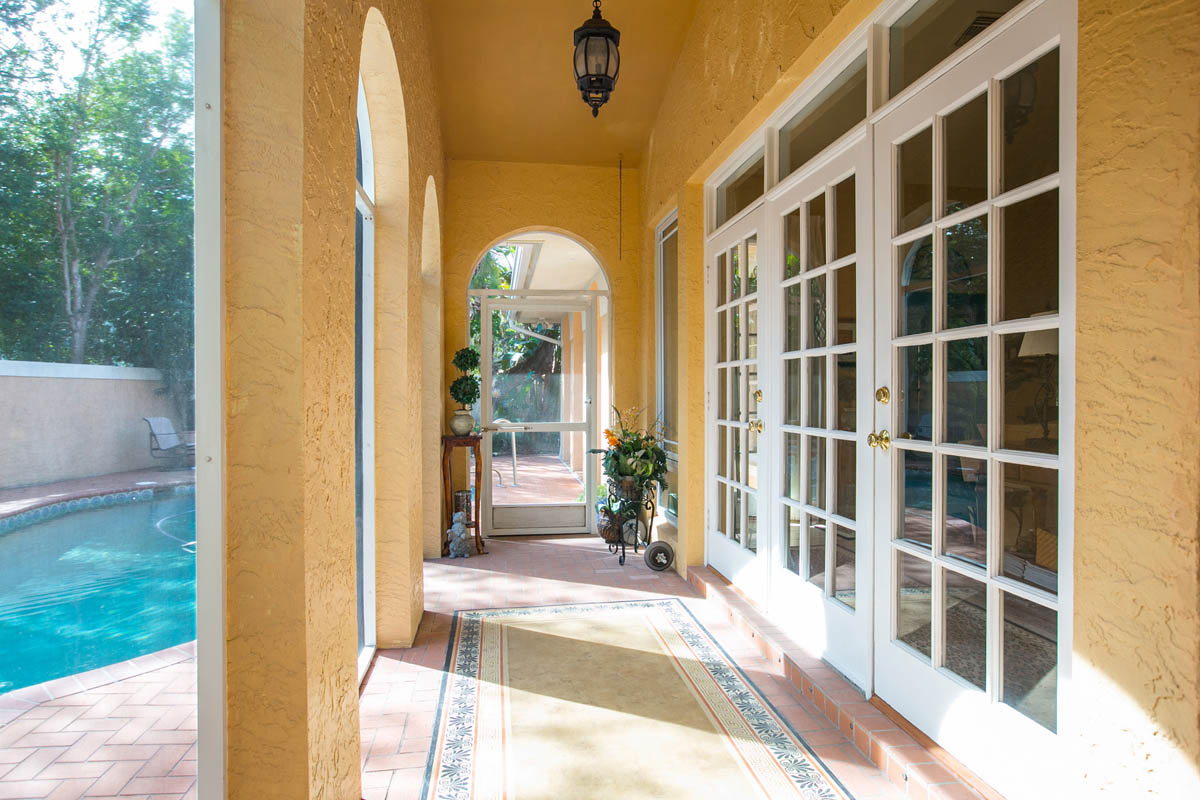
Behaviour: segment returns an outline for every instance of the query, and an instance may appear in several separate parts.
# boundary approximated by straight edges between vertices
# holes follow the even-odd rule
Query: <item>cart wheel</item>
[[[671,567],[675,556],[673,549],[669,543],[665,541],[660,540],[652,543],[644,550],[644,558],[645,562],[649,568],[655,571],[663,571]]]
[[[645,542],[648,537],[648,531],[645,523],[640,520],[629,519],[622,525],[622,536],[627,546],[638,546],[639,541]]]

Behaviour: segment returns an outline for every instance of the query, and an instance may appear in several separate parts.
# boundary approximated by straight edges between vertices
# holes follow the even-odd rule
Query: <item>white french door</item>
[[[1063,24],[1058,3],[1034,7],[945,74],[889,111],[875,126],[877,382],[891,391],[889,404],[874,403],[876,521],[875,692],[1006,797],[1057,797],[1052,781],[1063,753],[1056,740],[1059,670],[1070,650],[1058,592],[1059,533],[1070,529],[1069,484],[1060,455],[1071,453],[1070,410],[1059,413],[1060,348],[1064,370],[1070,370],[1070,331],[1073,180],[1060,184],[1060,164],[1069,164],[1074,143],[1059,135],[1072,103],[1060,103],[1059,46]]]
[[[779,527],[773,540],[770,613],[798,641],[821,656],[865,690],[870,686],[872,587],[872,451],[866,444],[872,422],[873,358],[872,182],[869,131],[865,124],[839,146],[839,152],[794,176],[769,203],[774,256],[763,273],[764,301],[770,323],[765,371],[767,439],[780,444],[764,476],[771,499],[768,515]]]
[[[506,535],[592,532],[594,524],[598,458],[586,451],[597,446],[595,399],[598,381],[596,366],[596,295],[561,297],[508,293],[502,297],[481,297],[481,397],[480,401],[482,469],[481,523],[486,535]]]
[[[708,309],[707,363],[712,365],[709,374],[707,445],[715,469],[709,471],[706,549],[708,563],[754,599],[766,602],[766,559],[758,552],[769,533],[759,527],[760,464],[771,463],[768,442],[758,408],[764,396],[760,387],[759,304],[759,243],[763,216],[762,208],[741,218],[709,242],[706,295]]]

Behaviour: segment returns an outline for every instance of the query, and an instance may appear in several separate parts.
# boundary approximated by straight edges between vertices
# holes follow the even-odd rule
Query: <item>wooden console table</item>
[[[447,527],[453,522],[453,511],[452,455],[457,448],[469,448],[474,454],[474,476],[473,521],[466,522],[467,528],[473,528],[477,552],[481,554],[486,554],[481,534],[480,515],[481,483],[481,436],[472,434],[463,436],[442,435],[442,459],[443,481]],[[443,557],[449,554],[448,540],[444,530],[441,535]]]

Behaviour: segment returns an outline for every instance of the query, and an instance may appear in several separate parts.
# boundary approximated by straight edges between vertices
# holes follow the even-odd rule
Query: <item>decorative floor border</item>
[[[485,651],[498,647],[498,636],[485,636],[484,622],[493,620],[501,623],[525,618],[643,609],[661,612],[694,658],[782,771],[799,796],[813,800],[854,800],[852,795],[802,737],[678,597],[650,600],[618,601],[456,611],[452,619],[431,742],[420,796],[429,800],[467,800],[472,797],[476,742],[480,734],[476,726],[482,683],[485,691],[491,682],[479,678]]]

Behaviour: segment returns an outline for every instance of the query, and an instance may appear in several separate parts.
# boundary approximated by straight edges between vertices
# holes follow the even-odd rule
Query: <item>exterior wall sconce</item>
[[[598,109],[608,101],[613,90],[619,73],[620,59],[619,50],[620,32],[601,16],[601,0],[593,0],[593,16],[574,31],[574,72],[578,88],[584,101],[592,108],[593,117],[598,116]]]

